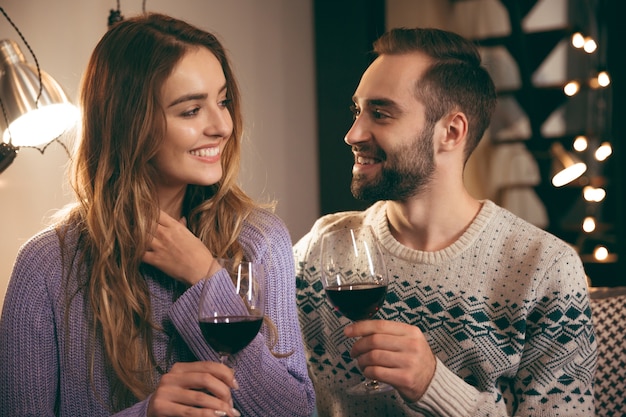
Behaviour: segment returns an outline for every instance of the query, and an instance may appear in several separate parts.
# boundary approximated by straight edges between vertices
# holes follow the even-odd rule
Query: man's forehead
[[[405,100],[410,97],[414,97],[416,84],[430,64],[430,59],[425,55],[421,53],[407,53],[409,54],[387,55],[381,55],[372,63],[364,73],[352,99],[364,101],[378,100],[394,102]]]
[[[432,58],[425,54],[420,52],[411,52],[400,54],[384,54],[377,57],[370,65],[367,69],[364,74],[371,73],[378,74],[384,76],[385,74],[390,75],[402,76],[414,78],[420,78],[424,73],[432,64]]]

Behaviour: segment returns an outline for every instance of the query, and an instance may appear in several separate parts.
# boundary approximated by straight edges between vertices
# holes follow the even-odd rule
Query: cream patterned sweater
[[[299,312],[307,349],[309,369],[316,388],[319,417],[410,416],[468,417],[473,416],[590,416],[594,414],[592,382],[598,356],[583,266],[576,252],[565,243],[489,201],[484,201],[483,207],[465,233],[451,246],[436,252],[416,251],[403,246],[390,234],[384,202],[379,202],[362,212],[347,212],[328,215],[318,220],[310,232],[295,245]],[[368,398],[347,396],[343,390],[363,379],[356,362],[348,356],[353,340],[346,339],[341,329],[350,322],[332,310],[325,298],[319,275],[320,235],[327,230],[372,224],[382,246],[391,279],[385,304],[375,318],[405,322],[420,327],[438,359],[436,374],[424,396],[416,403],[406,404],[395,391]]]

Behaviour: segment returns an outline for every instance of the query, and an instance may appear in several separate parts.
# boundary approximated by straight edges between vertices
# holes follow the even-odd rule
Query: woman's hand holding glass
[[[183,415],[205,415],[205,410],[213,410],[214,416],[227,416],[236,417],[241,414],[233,407],[231,389],[238,389],[238,387],[231,368],[216,362],[205,361],[201,362],[179,362],[173,365],[171,371],[163,375],[156,390],[150,398],[147,413],[148,417]]]

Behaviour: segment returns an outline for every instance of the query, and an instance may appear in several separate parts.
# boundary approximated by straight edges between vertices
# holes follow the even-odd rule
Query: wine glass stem
[[[221,364],[228,366],[227,364],[228,356],[227,354],[224,354],[220,355],[220,360]]]

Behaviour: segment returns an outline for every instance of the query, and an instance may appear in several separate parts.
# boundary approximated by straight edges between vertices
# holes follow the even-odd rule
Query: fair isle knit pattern
[[[63,280],[59,240],[54,230],[48,229],[34,237],[22,247],[16,261],[4,304],[0,330],[0,413],[2,417],[31,416],[104,417],[112,414],[108,406],[111,394],[110,370],[104,365],[102,348],[96,348],[93,374],[89,373],[88,356],[90,343],[88,329],[87,306],[79,293],[70,307],[68,327],[64,318]],[[308,373],[296,308],[293,272],[292,242],[284,223],[272,213],[258,210],[246,221],[238,239],[249,259],[263,261],[269,278],[265,281],[266,314],[276,326],[278,339],[273,351],[287,355],[275,356],[266,345],[267,327],[263,328],[250,345],[234,355],[234,370],[240,389],[232,391],[235,406],[243,416],[308,417],[314,408],[314,392]],[[153,353],[161,368],[169,371],[174,362],[204,360],[219,361],[219,356],[204,340],[197,321],[197,308],[202,282],[185,289],[179,297],[173,288],[177,286],[173,279],[151,268],[145,268],[144,275],[150,291],[154,322],[164,330],[154,332]],[[120,412],[116,416],[146,416],[148,402],[147,398]],[[229,275],[221,269],[210,280],[219,280],[221,289],[232,285]],[[226,304],[238,301],[229,290],[215,297]]]
[[[594,411],[592,382],[598,356],[584,272],[580,258],[568,245],[489,201],[484,201],[482,209],[463,235],[451,246],[436,252],[414,251],[398,243],[389,231],[384,202],[377,203],[364,212],[350,212],[328,215],[318,220],[310,232],[293,247],[296,259],[299,312],[308,352],[309,369],[316,388],[319,417],[414,416],[468,417],[473,416],[592,416]],[[339,228],[356,227],[361,224],[372,224],[381,244],[389,272],[390,282],[385,304],[375,318],[405,322],[419,327],[425,334],[438,361],[435,376],[423,397],[417,403],[407,404],[395,391],[367,398],[346,396],[344,389],[363,380],[357,365],[349,354],[353,341],[343,336],[343,329],[350,321],[334,311],[326,300],[320,279],[319,254],[321,235],[326,231]]]

